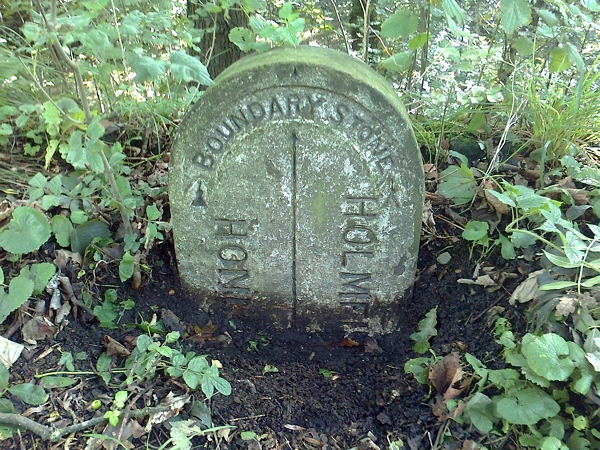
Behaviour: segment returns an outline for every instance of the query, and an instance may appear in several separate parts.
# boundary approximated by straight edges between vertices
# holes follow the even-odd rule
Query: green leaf
[[[514,33],[514,31],[527,24],[531,21],[531,8],[527,0],[500,0],[501,20],[501,25],[505,32],[510,35]]]
[[[62,388],[70,386],[74,384],[77,380],[73,378],[61,376],[47,376],[42,379],[43,386],[46,388]]]
[[[429,38],[429,33],[419,33],[410,40],[409,45],[409,49],[413,51],[418,49],[422,47],[428,42]]]
[[[285,3],[284,3],[280,9],[278,14],[280,19],[284,20],[288,20],[293,14],[293,7],[291,3],[287,2]]]
[[[0,323],[4,322],[10,313],[11,313],[23,305],[33,293],[34,287],[34,282],[25,276],[17,276],[10,281],[8,295],[3,288],[0,288]]]
[[[537,288],[541,291],[560,290],[568,289],[569,288],[573,288],[577,286],[577,282],[563,281],[558,281],[556,282],[548,283],[540,286]]]
[[[9,384],[9,373],[8,368],[3,364],[5,363],[0,362],[0,388],[5,389],[7,389]]]
[[[559,22],[556,16],[550,11],[542,9],[537,9],[536,11],[537,13],[540,17],[549,27],[553,27],[558,26]]]
[[[501,246],[501,254],[503,258],[507,260],[511,260],[516,258],[516,254],[513,243],[509,239],[500,233],[497,240]]]
[[[400,37],[405,39],[416,32],[418,25],[418,17],[414,12],[405,9],[397,11],[395,14],[387,18],[383,23],[381,27],[381,35],[393,39],[400,38]]]
[[[477,190],[477,184],[474,177],[467,166],[463,164],[460,166],[451,165],[441,173],[442,181],[437,188],[437,192],[443,195],[447,198],[453,200],[456,205],[463,204],[470,202],[473,198]]]
[[[60,124],[62,123],[62,119],[60,111],[56,108],[52,102],[48,101],[43,104],[44,109],[41,115],[45,121],[46,129],[47,133],[52,137],[57,137],[60,132]]]
[[[105,133],[105,128],[100,122],[100,117],[96,116],[88,126],[86,131],[86,135],[92,140],[97,140],[103,137]]]
[[[380,63],[383,68],[391,72],[398,72],[409,69],[412,63],[413,59],[413,54],[410,52],[400,52],[402,53],[397,53],[385,59]]]
[[[4,284],[4,279],[5,281],[3,269],[0,266],[0,285],[3,284]]]
[[[122,260],[120,261],[119,268],[119,275],[121,282],[123,282],[129,279],[133,276],[135,266],[133,257],[130,252],[126,252],[123,256]]]
[[[16,254],[23,254],[35,251],[50,238],[51,230],[50,226],[46,217],[43,213],[33,208],[22,206],[17,208],[13,211],[12,218],[8,225],[7,225],[0,230],[0,246],[9,252]]]
[[[50,263],[39,263],[37,264],[33,264],[29,266],[25,266],[20,272],[20,276],[24,276],[34,282],[34,294],[39,294],[44,291],[49,281],[56,272],[56,268],[54,264]]]
[[[512,424],[523,425],[535,425],[539,420],[556,416],[560,411],[560,405],[551,397],[542,390],[538,388],[527,388],[521,390],[510,396],[498,396],[494,398],[494,403],[497,415],[501,418]]]
[[[200,84],[208,86],[214,83],[211,78],[205,66],[196,58],[187,54],[184,50],[179,50],[172,53],[170,58],[171,64],[171,72],[175,78],[187,82],[194,80],[200,83]]]
[[[431,358],[420,357],[418,358],[414,358],[407,361],[404,366],[404,373],[412,373],[416,380],[421,384],[425,384],[428,380],[429,368],[434,362]]]
[[[140,83],[144,83],[150,81],[154,81],[166,73],[168,67],[166,62],[159,59],[155,59],[147,56],[143,56],[132,61],[132,69],[136,74],[135,80]]]
[[[551,73],[555,73],[563,71],[569,68],[573,63],[569,57],[567,51],[563,48],[559,47],[555,47],[550,53],[549,65],[548,68]]]
[[[454,19],[458,24],[463,25],[464,21],[464,11],[458,4],[455,0],[443,0],[442,7],[444,11],[447,16]]]
[[[94,238],[99,237],[103,239],[110,237],[111,233],[106,224],[99,219],[93,219],[78,226],[71,234],[71,250],[82,255],[84,254],[85,250],[90,244]]]
[[[415,341],[415,344],[412,349],[419,353],[424,353],[428,351],[430,347],[429,340],[432,337],[436,336],[438,333],[436,329],[437,321],[437,306],[426,313],[424,320],[423,318],[418,325],[418,331],[410,335],[410,339]]]
[[[159,219],[161,215],[161,213],[157,207],[155,203],[152,204],[147,206],[146,209],[146,214],[149,221],[154,221]]]
[[[575,367],[573,362],[568,357],[570,351],[566,341],[559,335],[552,333],[548,333],[536,338],[522,350],[532,370],[538,375],[552,381],[565,381],[572,373]]]
[[[24,402],[31,405],[41,405],[47,401],[48,397],[43,387],[29,383],[24,383],[15,385],[8,389],[11,394],[16,396]]]
[[[531,56],[534,52],[535,46],[534,42],[530,39],[524,36],[521,36],[515,40],[512,45],[516,50],[522,57],[527,57]]]
[[[489,223],[475,220],[472,220],[467,223],[463,232],[462,231],[462,236],[465,240],[472,241],[478,241],[483,238],[486,237],[489,229]]]
[[[497,419],[494,415],[492,404],[492,400],[484,394],[477,392],[473,396],[467,403],[466,410],[467,410],[472,424],[482,433],[487,433],[491,431]]]
[[[51,221],[51,225],[52,231],[55,236],[56,240],[60,246],[65,248],[69,247],[70,243],[70,238],[72,233],[74,229],[72,223],[67,217],[58,214],[53,217]]]
[[[231,29],[229,33],[229,40],[237,46],[243,51],[247,52],[251,51],[254,47],[256,40],[255,36],[253,32],[246,28],[240,27],[236,27]]]

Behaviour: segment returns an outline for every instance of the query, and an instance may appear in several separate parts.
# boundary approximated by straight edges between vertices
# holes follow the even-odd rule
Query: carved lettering
[[[246,261],[248,257],[246,250],[240,245],[230,244],[221,247],[218,253],[219,258],[223,261],[234,262],[239,262]]]
[[[222,219],[224,220],[215,220],[216,230],[218,236],[233,237],[247,236],[247,225],[245,220],[237,220],[237,221]]]
[[[377,204],[377,199],[370,197],[347,197],[346,200],[344,215],[351,216],[359,216],[367,218],[373,218],[377,216],[375,212]]]
[[[249,298],[250,294],[250,289],[245,285],[249,280],[249,272],[245,269],[237,270],[239,269],[217,269],[218,274],[217,291],[222,294],[239,296],[245,298]]]
[[[376,241],[375,233],[369,228],[363,225],[353,224],[348,224],[348,226],[344,229],[343,234],[344,241],[349,244],[366,245]]]

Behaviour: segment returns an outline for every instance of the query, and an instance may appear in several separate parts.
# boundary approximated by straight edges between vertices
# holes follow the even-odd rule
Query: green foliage
[[[35,251],[49,239],[51,234],[51,229],[47,219],[44,214],[34,208],[26,207],[19,207],[14,210],[11,221],[0,230],[0,246],[11,253],[20,254],[29,253]]]
[[[430,348],[429,340],[438,334],[436,329],[437,323],[437,306],[428,312],[418,325],[418,331],[410,335],[410,338],[415,341],[415,344],[412,349],[419,353],[426,353]]]
[[[293,4],[288,2],[283,4],[279,10],[278,16],[278,20],[266,20],[262,15],[258,14],[251,16],[249,20],[250,29],[246,28],[238,27],[233,28],[229,33],[229,37],[230,41],[239,47],[242,51],[247,52],[254,51],[261,52],[273,47],[285,45],[291,45],[295,46],[299,45],[300,39],[299,37],[304,30],[305,24],[305,19],[300,17],[300,13],[293,10]]]
[[[200,387],[206,398],[211,398],[216,390],[223,395],[231,395],[231,384],[219,375],[218,363],[214,361],[210,364],[205,356],[196,356],[193,351],[185,354],[172,346],[179,340],[179,332],[170,332],[161,344],[147,335],[140,335],[137,340],[136,346],[125,361],[123,370],[115,370],[115,372],[124,372],[126,377],[123,385],[128,386],[134,383],[152,380],[159,371],[174,378],[181,378],[192,391]],[[96,368],[107,385],[112,378],[111,369],[112,358],[105,353],[97,361]]]
[[[477,184],[473,175],[469,169],[465,164],[461,164],[461,166],[456,166],[452,165],[445,169],[441,174],[441,178],[442,180],[438,187],[437,191],[445,197],[452,200],[456,204],[463,204],[471,202],[477,190]]]

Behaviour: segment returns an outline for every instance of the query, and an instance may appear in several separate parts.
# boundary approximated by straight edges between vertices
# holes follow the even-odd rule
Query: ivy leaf
[[[520,27],[527,24],[531,21],[531,8],[527,1],[528,0],[500,0],[501,18],[501,25],[507,34],[511,35]]]
[[[11,394],[16,396],[24,402],[31,405],[41,405],[47,401],[48,397],[43,387],[29,383],[24,383],[15,385],[8,389]]]
[[[568,344],[561,336],[553,333],[548,333],[536,338],[523,348],[523,352],[531,369],[538,375],[552,381],[563,381],[567,380],[574,370],[574,362],[568,357],[570,350]]]
[[[181,50],[179,50],[172,53],[170,58],[171,64],[171,72],[175,78],[187,82],[194,80],[200,83],[200,84],[208,86],[214,84],[206,68],[199,60],[194,57],[189,55]]]
[[[36,250],[50,238],[51,230],[47,219],[45,215],[39,211],[33,208],[22,206],[13,211],[12,218],[8,225],[0,230],[0,246],[9,252],[16,254],[23,254],[32,252]]]
[[[383,23],[381,27],[381,35],[392,39],[401,38],[405,39],[416,32],[418,25],[418,16],[413,12],[409,10],[400,10],[393,15],[387,18]]]
[[[538,388],[526,388],[517,392],[512,396],[498,396],[494,398],[494,402],[497,415],[501,418],[512,424],[523,425],[533,425],[542,419],[556,416],[560,411],[560,405],[544,391]]]
[[[436,336],[438,333],[436,329],[437,321],[437,307],[435,307],[426,314],[424,319],[421,320],[418,325],[418,331],[410,335],[410,339],[415,341],[415,344],[412,349],[419,353],[424,353],[428,351],[430,347],[429,340],[432,337]]]
[[[438,193],[441,193],[445,197],[454,201],[454,203],[458,205],[470,202],[473,198],[477,190],[477,184],[474,177],[467,166],[463,164],[460,166],[452,165],[445,169],[441,174],[442,181],[437,188]]]

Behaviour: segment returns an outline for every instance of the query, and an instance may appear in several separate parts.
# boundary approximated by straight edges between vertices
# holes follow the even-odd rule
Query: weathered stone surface
[[[227,312],[249,314],[282,328],[294,322],[312,331],[333,326],[352,331],[391,332],[403,311],[398,311],[397,300],[409,292],[414,280],[424,191],[422,166],[417,145],[405,111],[394,90],[382,78],[364,64],[336,51],[307,47],[279,49],[243,59],[226,70],[185,117],[172,150],[170,176],[170,199],[177,257],[182,284],[204,301],[203,307]]]

